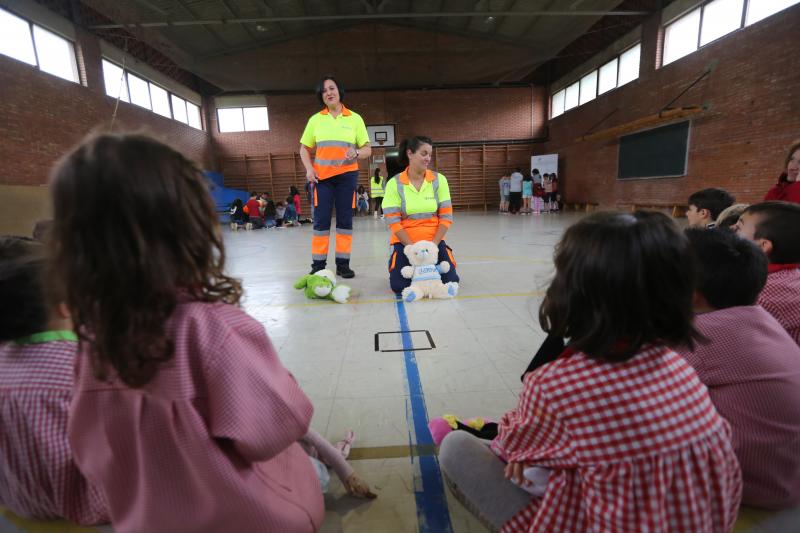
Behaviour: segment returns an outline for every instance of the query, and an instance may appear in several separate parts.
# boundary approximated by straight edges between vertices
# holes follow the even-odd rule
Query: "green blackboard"
[[[682,176],[686,174],[688,145],[690,122],[684,121],[620,137],[619,144],[618,179],[627,179]]]

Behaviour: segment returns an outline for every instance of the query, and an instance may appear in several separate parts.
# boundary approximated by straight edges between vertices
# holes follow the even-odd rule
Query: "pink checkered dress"
[[[774,316],[794,340],[800,346],[800,271],[797,264],[785,265],[771,264],[766,284],[759,297],[757,303]]]
[[[67,340],[55,340],[47,342],[32,342],[24,344],[7,343],[0,346],[0,502],[20,516],[42,519],[66,518],[83,526],[109,522],[106,507],[100,493],[89,485],[74,463],[67,438],[67,422],[73,384],[73,366],[78,342]]]
[[[713,407],[707,391],[685,360],[667,347],[651,345],[627,362],[612,364],[590,359],[581,353],[566,355],[526,376],[518,407],[502,416],[497,444],[511,461],[547,467],[553,469],[544,497],[535,499],[501,528],[503,532],[703,532],[731,531],[738,511],[742,485],[740,470],[730,440],[730,428]]]
[[[320,484],[307,454],[296,441],[306,435],[313,412],[312,404],[279,359],[262,325],[233,305],[190,302],[179,304],[165,327],[175,344],[174,358],[161,366],[155,378],[141,389],[133,389],[118,380],[102,381],[95,379],[85,354],[80,354],[76,368],[76,388],[69,419],[69,440],[79,467],[106,495],[115,533],[234,532],[309,532],[319,530],[325,512]]]

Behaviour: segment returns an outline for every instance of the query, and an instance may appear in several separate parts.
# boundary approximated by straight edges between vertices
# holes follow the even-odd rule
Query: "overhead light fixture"
[[[495,17],[491,16],[487,16],[485,20],[485,23],[489,24],[495,22]]]
[[[255,27],[257,31],[262,32],[266,32],[267,30],[266,26],[262,25],[263,24],[259,24]]]

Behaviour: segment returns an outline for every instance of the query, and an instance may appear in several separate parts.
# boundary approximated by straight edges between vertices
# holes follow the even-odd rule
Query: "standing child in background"
[[[294,203],[294,199],[292,195],[291,195],[286,198],[285,208],[286,207],[283,219],[284,219],[284,226],[294,226],[297,222],[297,216],[296,209]]]
[[[290,188],[290,196],[295,210],[296,216],[298,223],[302,217],[301,199],[299,193],[299,191],[293,184]]]
[[[45,277],[44,246],[38,242],[18,237],[0,237],[0,362],[0,466],[0,502],[19,516],[48,520],[63,518],[82,525],[92,525],[110,522],[101,492],[91,486],[75,465],[67,437],[67,423],[73,384],[73,371],[78,344],[70,319],[61,306],[47,301],[42,285]]]
[[[373,176],[370,181],[370,193],[373,200],[373,214],[374,218],[383,217],[382,202],[385,195],[385,189],[386,181],[381,176],[381,169],[376,167]]]
[[[366,216],[369,211],[369,197],[363,185],[359,185],[357,191],[357,215],[361,215]]]
[[[543,178],[544,198],[543,196],[544,207],[543,212],[548,213],[552,210],[553,178],[556,174],[545,174]]]
[[[551,177],[552,190],[551,194],[552,198],[551,203],[551,210],[558,212],[560,209],[560,195],[558,191],[558,177],[554,172]]]
[[[537,215],[541,214],[544,205],[543,199],[545,194],[544,189],[541,183],[534,183],[533,192],[533,213]],[[548,174],[545,174],[544,177],[548,177]]]
[[[533,194],[533,186],[534,182],[532,176],[524,176],[523,180],[522,189],[522,197],[523,201],[522,214],[529,214],[532,212],[531,205],[531,201]]]
[[[507,214],[509,209],[510,189],[510,177],[507,173],[500,178],[499,182],[500,194],[500,200],[499,213],[503,214]]]
[[[730,425],[718,414],[693,368],[667,345],[691,345],[695,332],[692,326],[693,268],[688,243],[672,220],[659,212],[637,212],[633,214],[603,213],[592,214],[569,227],[554,252],[556,273],[539,310],[540,327],[553,336],[570,339],[569,346],[557,359],[526,374],[517,407],[503,415],[491,449],[467,431],[451,431],[441,443],[439,458],[443,473],[455,494],[486,524],[503,532],[670,531],[693,533],[730,532],[734,525],[741,497],[742,477],[732,445]],[[524,485],[523,470],[534,466],[550,470],[543,496],[532,496],[510,481]],[[505,465],[492,451],[508,460]]]
[[[51,181],[54,216],[52,272],[56,290],[63,296],[80,338],[68,434],[76,463],[106,497],[115,533],[174,531],[317,531],[325,517],[320,485],[309,458],[297,441],[307,433],[314,408],[290,373],[283,366],[262,325],[240,309],[241,283],[224,273],[225,252],[212,200],[200,170],[181,154],[145,136],[105,134],[85,142],[60,162]],[[107,198],[126,198],[126,210],[107,210]]]

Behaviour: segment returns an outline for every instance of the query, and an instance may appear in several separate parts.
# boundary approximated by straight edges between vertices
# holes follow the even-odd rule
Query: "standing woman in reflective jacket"
[[[389,262],[390,286],[395,293],[399,293],[411,283],[410,279],[403,278],[400,272],[409,262],[403,251],[405,246],[421,240],[431,241],[438,246],[439,252],[437,263],[444,261],[450,262],[450,270],[442,275],[442,281],[446,283],[459,281],[452,249],[445,243],[444,238],[453,221],[453,208],[448,183],[445,176],[429,169],[432,153],[432,139],[422,136],[415,136],[401,142],[399,152],[400,164],[406,166],[405,170],[387,182],[382,206],[386,222],[391,232],[390,244],[393,248]]]
[[[335,242],[336,274],[344,278],[352,278],[355,274],[349,267],[352,242],[352,217],[356,202],[356,190],[358,175],[358,159],[366,159],[372,156],[366,127],[361,116],[347,108],[343,102],[345,91],[331,76],[322,79],[316,89],[316,94],[324,108],[309,119],[300,141],[300,156],[306,171],[306,179],[313,184],[313,206],[314,218],[312,244],[312,274],[326,267],[332,211],[336,207],[336,229]],[[315,150],[313,162],[311,154]]]

